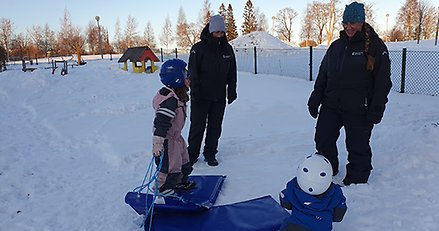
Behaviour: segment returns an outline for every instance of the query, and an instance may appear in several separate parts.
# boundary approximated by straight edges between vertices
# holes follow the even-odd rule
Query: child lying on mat
[[[279,231],[327,231],[332,230],[332,222],[341,222],[347,210],[346,201],[340,186],[332,183],[332,168],[330,163],[324,156],[317,154],[307,156],[297,169],[297,176],[287,183],[286,189],[282,190],[279,196],[281,206],[291,211],[291,216],[285,219]]]

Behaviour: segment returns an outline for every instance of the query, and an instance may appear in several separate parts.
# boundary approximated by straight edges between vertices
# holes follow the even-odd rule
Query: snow
[[[21,72],[21,65],[11,65],[9,70],[0,73],[0,230],[22,231],[45,230],[143,230],[139,226],[142,219],[124,201],[125,194],[140,185],[151,157],[151,133],[154,114],[151,105],[152,97],[161,86],[157,72],[153,74],[137,74],[120,70],[117,58],[110,61],[108,57],[90,56],[85,66],[69,68],[69,75],[61,76],[58,68],[53,76],[50,69],[43,69],[50,64],[41,63],[34,72]],[[216,204],[222,205],[270,195],[277,200],[278,193],[295,174],[298,163],[305,156],[314,152],[314,134],[315,120],[308,115],[306,103],[314,82],[306,81],[307,77],[296,78],[274,75],[238,72],[238,100],[227,107],[218,154],[219,166],[211,168],[202,160],[195,164],[194,175],[216,174],[228,176]],[[439,185],[434,182],[438,179],[439,100],[437,96],[402,94],[392,91],[383,121],[374,128],[371,141],[374,167],[368,184],[343,187],[347,199],[348,211],[343,221],[334,225],[334,230],[437,230],[439,226]],[[341,167],[347,162],[343,132],[339,144]],[[346,172],[342,167],[340,174],[333,179],[339,183]],[[183,134],[188,135],[189,119]]]
[[[288,49],[292,48],[291,46],[283,42],[277,38],[264,31],[257,31],[239,37],[229,42],[235,48],[249,48],[253,49],[253,47],[268,49]]]

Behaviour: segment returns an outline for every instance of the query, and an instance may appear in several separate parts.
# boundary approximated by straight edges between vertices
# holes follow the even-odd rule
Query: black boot
[[[215,157],[209,157],[211,158],[206,158],[205,160],[208,164],[210,166],[218,166],[219,164]]]

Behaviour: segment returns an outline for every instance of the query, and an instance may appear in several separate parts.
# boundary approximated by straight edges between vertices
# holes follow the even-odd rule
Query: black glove
[[[236,92],[232,93],[229,93],[227,99],[228,97],[228,104],[230,104],[234,102],[237,98],[237,96]]]
[[[367,114],[367,117],[368,121],[372,122],[373,124],[377,124],[381,122],[384,111],[384,107],[379,106],[375,106],[371,108],[370,108]]]
[[[373,124],[377,124],[381,122],[382,118],[382,116],[378,114],[374,113],[368,113],[367,116],[368,121],[372,122]]]
[[[318,107],[312,106],[308,106],[308,110],[310,115],[315,119],[317,118],[318,114]]]

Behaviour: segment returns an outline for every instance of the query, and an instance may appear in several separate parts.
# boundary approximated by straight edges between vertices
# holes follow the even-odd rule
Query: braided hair
[[[369,54],[369,50],[371,43],[371,34],[373,30],[371,26],[367,23],[364,23],[363,26],[363,30],[365,34],[365,41],[364,54],[365,54],[367,59],[366,68],[369,71],[373,71],[375,62],[375,58]]]

